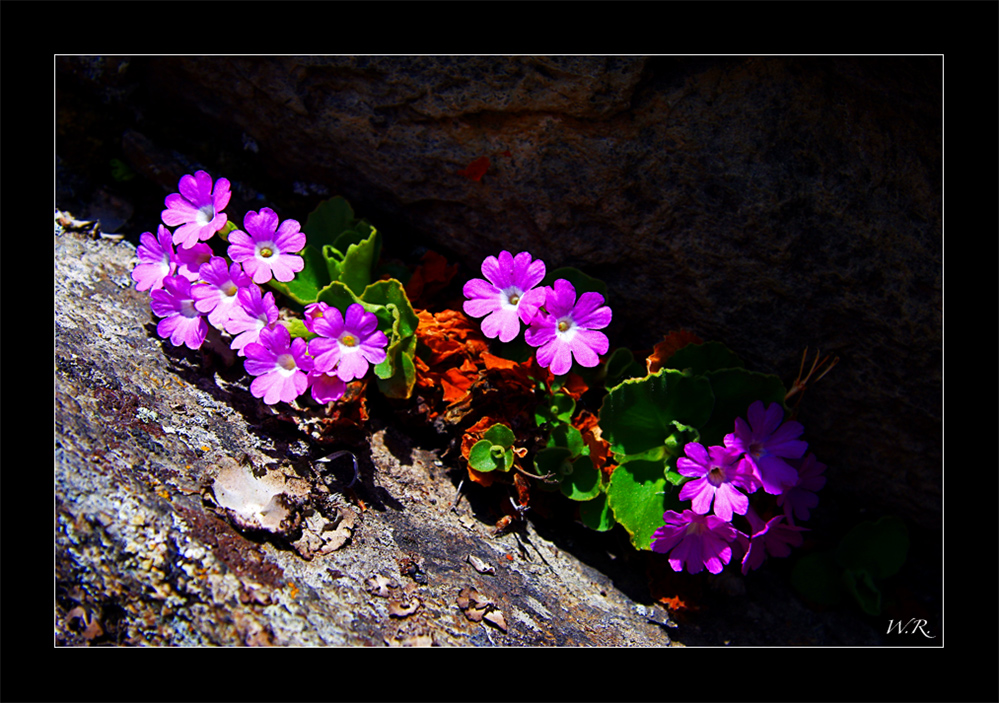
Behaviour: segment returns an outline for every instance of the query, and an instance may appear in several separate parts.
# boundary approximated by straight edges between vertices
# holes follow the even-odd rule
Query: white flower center
[[[291,353],[283,353],[277,357],[276,364],[289,374],[294,371],[297,367],[294,357]]]
[[[571,316],[566,316],[558,320],[556,327],[556,333],[559,338],[567,342],[572,340],[576,333],[577,327]]]
[[[196,221],[201,225],[206,225],[211,223],[215,216],[214,206],[210,204],[206,204],[199,209],[196,216]]]
[[[511,309],[516,309],[523,294],[523,292],[520,288],[513,286],[501,291],[500,301],[503,308]]]
[[[272,244],[268,243],[267,244],[259,245],[258,250],[259,255],[264,258],[269,258],[274,255],[275,249]]]
[[[232,297],[236,295],[238,291],[237,287],[231,280],[221,287],[222,292],[228,297]]]
[[[181,301],[179,309],[180,314],[187,318],[194,318],[199,316],[200,314],[195,308],[193,299],[189,299]]]

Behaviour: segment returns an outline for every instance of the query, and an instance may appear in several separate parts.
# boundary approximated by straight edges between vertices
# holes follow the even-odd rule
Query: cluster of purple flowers
[[[142,233],[132,274],[138,291],[150,290],[152,312],[160,319],[156,332],[176,346],[202,347],[211,326],[231,337],[230,347],[244,358],[247,372],[256,377],[250,387],[252,394],[268,404],[293,401],[310,388],[317,403],[328,403],[343,397],[347,382],[364,376],[370,364],[380,363],[386,356],[387,337],[376,329],[378,319],[359,304],[350,305],[344,317],[338,310],[320,302],[307,307],[305,325],[316,337],[307,343],[302,337],[292,340],[288,328],[278,321],[279,313],[272,291],[264,294],[259,286],[273,279],[288,283],[305,265],[298,253],[306,246],[306,237],[295,219],[281,221],[270,207],[246,213],[243,230],[235,229],[228,234],[228,259],[215,255],[205,242],[226,226],[228,219],[223,211],[230,199],[230,182],[222,177],[214,182],[204,170],[181,178],[177,192],[167,196],[157,235]],[[177,227],[172,233],[165,225]]]
[[[742,574],[759,567],[768,556],[787,557],[792,546],[801,546],[803,529],[794,520],[806,520],[817,503],[815,492],[826,483],[822,473],[826,467],[811,454],[804,458],[808,443],[797,438],[804,432],[801,424],[794,421],[783,422],[784,409],[776,402],[765,409],[762,401],[755,401],[747,411],[748,423],[740,417],[736,419],[733,433],[725,435],[722,446],[705,447],[692,441],[684,446],[686,456],[677,458],[678,473],[693,478],[682,486],[678,499],[691,501],[691,507],[680,513],[668,510],[664,516],[665,525],[656,530],[652,544],[653,552],[669,554],[669,561],[674,571],[681,571],[686,563],[687,572],[697,573],[705,568],[712,573],[718,573],[733,559],[733,546],[742,553]],[[776,506],[784,511],[767,520],[761,519],[747,497],[759,490],[776,497]],[[745,532],[732,525],[734,515],[744,515],[749,526]]]
[[[464,312],[473,317],[484,317],[480,326],[485,336],[509,343],[519,334],[521,321],[526,325],[525,341],[537,349],[538,364],[558,375],[569,373],[573,360],[585,367],[595,367],[599,362],[599,356],[608,352],[609,340],[605,334],[598,331],[611,323],[612,313],[598,292],[585,292],[577,298],[575,287],[565,279],[557,279],[552,286],[539,287],[546,274],[545,264],[539,259],[533,259],[527,251],[515,256],[504,250],[497,256],[488,256],[482,264],[483,279],[471,279],[465,285],[463,291],[467,299],[463,306]]]

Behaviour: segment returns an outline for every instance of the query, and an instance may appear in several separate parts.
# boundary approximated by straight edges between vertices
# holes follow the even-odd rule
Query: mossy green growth
[[[513,467],[514,457],[513,448],[516,438],[511,428],[501,423],[496,423],[485,432],[482,437],[471,449],[469,455],[469,465],[475,470],[481,472],[490,472],[496,470],[504,472],[508,471]]]

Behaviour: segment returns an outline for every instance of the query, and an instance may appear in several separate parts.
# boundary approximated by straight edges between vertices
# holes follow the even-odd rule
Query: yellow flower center
[[[515,305],[519,302],[520,298],[521,297],[517,294],[511,294],[508,299],[511,305]]]
[[[559,332],[564,332],[568,330],[570,326],[568,322],[563,320],[558,322],[557,327]]]
[[[231,281],[223,286],[222,290],[226,296],[231,297],[236,295],[238,291],[237,286]]]
[[[281,354],[277,359],[277,363],[283,368],[288,371],[294,370],[297,366],[293,355],[289,353]]]
[[[355,337],[349,334],[344,334],[340,339],[341,344],[348,347],[352,347],[356,345],[357,341]]]
[[[268,247],[264,247],[260,249],[260,255],[265,258],[271,257],[274,253],[272,249]]]

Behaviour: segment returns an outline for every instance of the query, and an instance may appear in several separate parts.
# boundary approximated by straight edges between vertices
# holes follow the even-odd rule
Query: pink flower
[[[173,242],[184,248],[190,248],[200,241],[206,240],[226,225],[227,217],[222,211],[228,203],[231,195],[229,180],[221,178],[213,184],[211,176],[204,171],[198,171],[194,176],[184,175],[179,182],[179,193],[172,193],[165,198],[166,209],[160,214],[165,225],[172,226],[182,225],[173,232]]]
[[[149,231],[140,235],[140,244],[136,251],[138,262],[131,272],[131,276],[136,283],[136,290],[141,291],[158,289],[163,287],[163,279],[174,274],[177,268],[177,264],[174,259],[174,254],[170,231],[165,227],[159,224],[157,236],[153,236]]]
[[[471,279],[464,285],[463,292],[467,300],[463,306],[464,312],[472,317],[485,316],[480,327],[487,338],[499,338],[501,342],[509,342],[519,334],[521,321],[529,325],[545,300],[544,289],[535,288],[545,276],[546,268],[541,259],[533,260],[529,252],[522,252],[514,256],[504,249],[498,257],[490,256],[484,260],[481,269],[487,280]]]
[[[169,339],[174,346],[186,345],[192,349],[199,349],[207,336],[208,324],[195,307],[191,291],[191,282],[181,276],[175,275],[164,279],[163,288],[151,291],[151,307],[154,314],[162,318],[157,326],[157,332],[160,337]]]
[[[348,306],[345,318],[336,307],[328,307],[312,319],[311,328],[318,336],[309,342],[310,352],[315,359],[315,368],[323,373],[336,371],[339,378],[344,382],[363,377],[370,364],[378,364],[385,360],[388,340],[384,333],[377,329],[377,318],[374,313],[366,312],[361,304],[355,303]]]
[[[209,245],[202,243],[198,243],[187,249],[182,248],[177,250],[175,254],[175,262],[177,266],[176,273],[184,277],[193,283],[200,280],[200,270],[203,265],[212,259],[212,251]]]
[[[755,401],[748,410],[748,424],[741,418],[735,419],[735,432],[724,436],[724,445],[730,449],[745,454],[744,459],[752,469],[754,476],[768,494],[778,495],[787,487],[797,483],[797,472],[785,462],[785,458],[800,458],[807,449],[807,443],[796,439],[803,431],[802,424],[792,421],[783,423],[784,410],[779,403],[772,403],[765,411],[762,401]]]
[[[743,468],[740,455],[720,446],[712,446],[706,449],[700,443],[690,442],[683,447],[687,456],[678,458],[676,462],[677,469],[680,475],[698,477],[694,480],[684,483],[678,496],[680,500],[692,500],[691,507],[697,514],[707,514],[714,502],[714,514],[728,522],[732,520],[733,513],[745,514],[749,506],[748,498],[739,488],[752,492],[752,475]]]
[[[573,359],[583,367],[595,367],[599,362],[599,355],[607,352],[609,345],[606,335],[597,331],[611,323],[612,315],[610,308],[603,305],[605,299],[597,292],[588,292],[581,294],[577,304],[575,288],[567,280],[559,279],[554,282],[554,287],[546,287],[544,310],[534,317],[524,337],[529,345],[538,347],[537,359],[540,366],[549,368],[556,375],[562,375],[570,370]]]
[[[808,520],[810,516],[810,510],[816,507],[818,503],[818,498],[815,492],[821,489],[826,483],[826,478],[820,474],[828,467],[818,461],[814,455],[810,452],[804,460],[790,462],[793,467],[797,467],[797,482],[777,497],[777,505],[783,507],[785,516],[789,524],[795,525],[794,516],[799,520]]]
[[[249,211],[244,218],[245,231],[235,230],[229,234],[228,256],[232,261],[241,263],[246,273],[250,275],[255,283],[262,284],[274,279],[281,282],[293,281],[296,273],[304,269],[304,259],[296,254],[306,246],[306,235],[301,232],[299,222],[290,219],[280,223],[277,214],[269,208],[264,207],[258,212]]]
[[[260,330],[259,341],[246,345],[245,350],[246,359],[244,363],[247,372],[257,377],[251,384],[250,389],[253,396],[262,399],[266,404],[273,405],[280,401],[290,403],[305,391],[308,385],[307,374],[313,367],[313,359],[307,355],[307,346],[305,340],[299,337],[291,340],[290,333],[284,325],[278,323]]]
[[[743,556],[741,570],[744,575],[751,569],[758,569],[764,562],[768,553],[772,556],[782,558],[790,555],[792,546],[801,546],[803,539],[800,532],[807,528],[798,527],[781,524],[784,516],[779,514],[765,523],[751,508],[746,514],[751,526],[751,535],[748,548]],[[746,536],[740,534],[740,541],[745,545]]]
[[[725,564],[729,563],[732,553],[729,543],[736,539],[738,533],[730,523],[714,515],[700,515],[690,510],[684,510],[682,514],[668,510],[664,515],[665,525],[655,531],[651,547],[652,551],[659,553],[670,553],[669,562],[675,572],[682,571],[685,562],[689,573],[698,573],[706,567],[710,573],[720,573]]]
[[[308,374],[308,381],[311,388],[312,395],[317,403],[324,404],[338,400],[343,397],[346,390],[346,383],[339,378],[334,371],[325,373],[314,370]]]
[[[230,346],[241,356],[245,356],[244,350],[247,345],[258,341],[260,332],[266,327],[277,322],[279,313],[272,291],[263,296],[261,289],[257,286],[253,284],[240,289],[237,294],[237,305],[230,310],[230,317],[225,326],[225,331],[231,335],[236,335]]]
[[[205,283],[192,286],[192,293],[196,309],[202,313],[207,313],[209,322],[219,329],[223,329],[238,305],[238,290],[250,286],[251,280],[242,270],[238,262],[227,266],[224,257],[213,257],[201,267],[201,278]]]

